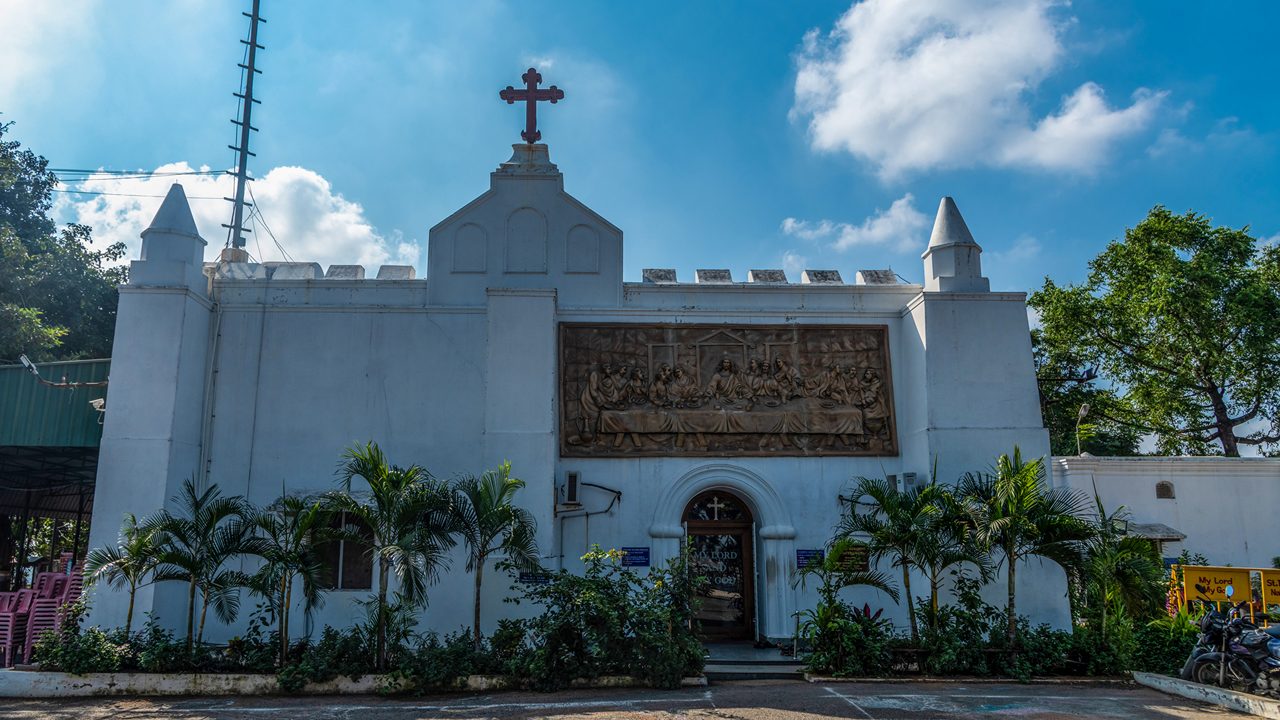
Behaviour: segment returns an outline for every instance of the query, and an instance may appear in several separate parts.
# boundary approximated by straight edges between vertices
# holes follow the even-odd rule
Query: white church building
[[[772,269],[700,270],[690,279],[669,270],[643,270],[643,282],[623,282],[623,232],[569,193],[544,144],[522,144],[490,174],[488,190],[431,229],[426,278],[417,278],[412,267],[229,262],[203,264],[205,244],[179,185],[173,186],[148,230],[121,296],[90,546],[114,543],[124,513],[154,513],[191,477],[263,505],[284,494],[332,491],[342,449],[372,439],[398,464],[419,463],[441,479],[509,463],[527,485],[518,498],[538,521],[538,539],[546,567],[576,569],[590,546],[628,549],[631,563],[659,565],[676,553],[687,535],[714,580],[702,616],[710,635],[729,638],[791,638],[797,612],[815,604],[814,590],[796,585],[797,562],[829,541],[855,477],[892,475],[904,483],[926,481],[935,465],[943,482],[982,468],[1017,445],[1027,457],[1048,456],[1050,443],[1041,419],[1023,293],[992,292],[982,272],[979,248],[951,198],[942,199],[924,257],[924,285],[904,283],[887,271],[806,270],[798,279]],[[1019,575],[1019,608],[1038,622],[1068,623],[1065,578],[1057,567],[1036,565]],[[349,624],[374,580],[368,563],[353,553],[343,559],[314,627]],[[433,589],[422,625],[447,632],[469,625],[471,585],[460,558]],[[138,610],[175,629],[185,621],[185,586],[163,582],[141,592]],[[485,583],[486,633],[504,615],[527,610],[506,604],[507,582]],[[99,587],[93,598],[94,622],[122,624],[125,596]],[[853,592],[903,622],[906,608],[869,589]],[[210,639],[224,639],[243,628],[239,626],[212,628]]]

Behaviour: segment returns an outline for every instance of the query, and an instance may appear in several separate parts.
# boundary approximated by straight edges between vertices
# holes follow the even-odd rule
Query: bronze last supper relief
[[[848,326],[702,325],[562,324],[560,328],[561,449],[564,456],[589,457],[656,455],[856,455],[887,456],[897,454],[886,326]]]

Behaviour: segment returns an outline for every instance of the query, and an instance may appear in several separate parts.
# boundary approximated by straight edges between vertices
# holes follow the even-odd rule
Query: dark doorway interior
[[[722,490],[711,490],[698,495],[687,506],[684,519],[691,546],[691,572],[706,579],[698,594],[699,607],[694,616],[705,638],[713,641],[736,640],[753,640],[755,636],[755,604],[753,542],[753,518],[747,505],[735,494]]]

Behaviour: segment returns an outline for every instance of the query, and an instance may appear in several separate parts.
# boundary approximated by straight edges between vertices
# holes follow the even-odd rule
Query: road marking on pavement
[[[710,703],[712,699],[711,691],[707,690],[699,696],[683,698],[676,697],[652,698],[604,698],[575,701],[521,703],[516,702],[502,703],[470,703],[431,705],[412,705],[389,702],[384,705],[349,705],[335,704],[329,709],[347,712],[358,711],[477,711],[500,710],[566,710],[596,707],[626,707],[636,705],[668,703],[673,704],[685,704]],[[167,712],[171,714],[187,714],[221,710],[233,711],[239,713],[296,713],[299,708],[292,706],[247,707],[235,705],[231,702],[193,706],[148,709],[148,712]]]
[[[864,709],[850,697],[839,692],[827,685],[824,689],[825,689],[827,693],[843,700],[869,720],[874,720],[873,716]]]

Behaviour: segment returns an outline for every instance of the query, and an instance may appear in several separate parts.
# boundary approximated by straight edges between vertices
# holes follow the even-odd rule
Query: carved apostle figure
[[[888,408],[883,389],[883,384],[877,372],[873,369],[867,368],[863,373],[861,385],[862,402],[864,406],[863,413],[865,419],[869,425],[881,426],[888,415]]]
[[[609,406],[615,409],[621,409],[625,408],[629,391],[629,387],[631,372],[631,366],[628,364],[622,364],[618,369],[616,373],[612,378],[612,393],[609,398]]]
[[[664,362],[659,368],[648,390],[648,400],[657,407],[667,407],[673,402],[670,392],[673,380],[672,367]]]
[[[632,372],[631,379],[628,386],[628,397],[630,402],[633,406],[646,404],[648,397],[648,381],[646,369],[637,366]]]
[[[794,397],[804,397],[804,383],[799,372],[795,369],[782,357],[775,358],[773,379],[778,385],[780,397],[784,403]]]
[[[686,372],[683,366],[677,366],[673,372],[673,380],[669,392],[678,407],[696,407],[701,404],[702,394],[696,382],[690,374]]]
[[[589,375],[587,383],[581,394],[579,402],[582,426],[582,437],[590,442],[598,434],[599,415],[607,400],[605,385],[612,382],[610,372],[612,368],[607,363],[594,366]]]

